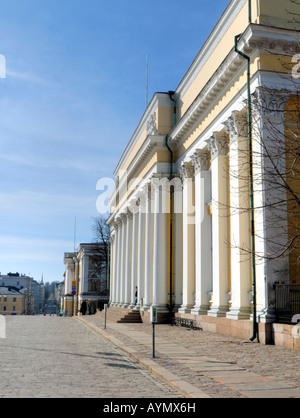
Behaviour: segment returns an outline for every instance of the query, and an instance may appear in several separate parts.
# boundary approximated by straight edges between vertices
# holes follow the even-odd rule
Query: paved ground
[[[0,339],[0,398],[168,398],[178,398],[183,396],[148,371],[130,356],[89,327],[74,318],[61,318],[52,316],[20,317],[6,317],[6,339]]]
[[[155,359],[152,355],[152,326],[141,324],[117,324],[109,321],[105,330],[103,317],[95,316],[88,316],[76,318],[40,317],[27,317],[6,317],[7,332],[6,339],[0,339],[0,398],[58,398],[178,398],[300,398],[300,352],[290,350],[280,347],[262,345],[197,330],[190,330],[179,326],[156,325],[155,352]]]
[[[186,396],[198,398],[208,397],[217,398],[300,398],[300,352],[291,350],[276,346],[266,346],[251,342],[197,330],[190,330],[183,327],[164,325],[156,325],[155,330],[155,358],[152,358],[152,326],[143,324],[117,324],[109,321],[105,330],[103,317],[96,316],[83,316],[76,320],[83,321],[116,345],[136,359],[155,374],[159,376]]]

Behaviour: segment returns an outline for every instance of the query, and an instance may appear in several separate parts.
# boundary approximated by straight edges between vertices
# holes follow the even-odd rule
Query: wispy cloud
[[[41,85],[48,85],[50,81],[47,81],[36,75],[32,73],[12,70],[8,68],[6,68],[6,78],[9,79],[13,79],[19,81],[24,82]]]

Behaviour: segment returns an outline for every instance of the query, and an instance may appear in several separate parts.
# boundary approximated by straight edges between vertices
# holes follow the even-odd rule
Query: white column
[[[145,225],[145,266],[144,275],[145,279],[144,296],[143,310],[149,310],[152,303],[153,291],[153,222],[153,217],[151,199],[151,190],[148,189],[149,186],[147,184],[146,197],[146,202]]]
[[[174,286],[173,290],[174,294],[174,310],[177,311],[182,306],[183,302],[182,296],[183,292],[183,231],[182,208],[182,196],[183,192],[182,181],[178,176],[171,181],[174,186],[174,233],[173,240],[174,262]]]
[[[110,271],[110,292],[109,299],[110,305],[112,305],[114,301],[115,278],[116,276],[116,249],[116,235],[115,228],[114,226],[114,231],[111,235],[111,251],[110,258],[111,256]]]
[[[289,98],[290,93],[258,87],[252,96],[253,102],[253,144],[254,162],[253,166],[254,176],[255,237],[256,257],[256,272],[257,316],[260,322],[273,322],[275,318],[275,293],[273,285],[277,282],[284,283],[289,283],[289,256],[276,258],[276,252],[281,251],[288,239],[287,205],[286,207],[287,198],[285,188],[279,186],[278,177],[274,178],[274,168],[269,158],[264,153],[264,146],[285,178],[286,171],[285,152],[284,110]],[[270,256],[274,259],[268,260]],[[275,179],[275,188],[273,181]]]
[[[83,293],[87,293],[88,291],[88,272],[89,268],[88,264],[89,260],[88,256],[84,255],[83,254],[82,261],[82,275],[83,289]]]
[[[122,223],[121,229],[122,229],[121,249],[120,254],[121,254],[120,267],[120,277],[119,296],[118,305],[119,307],[123,307],[124,301],[125,277],[126,273],[126,261],[127,253],[126,242],[127,228],[127,224],[126,215],[122,213],[121,217]]]
[[[227,132],[230,136],[230,167],[229,171],[230,191],[230,202],[228,202],[230,209],[230,246],[231,268],[231,304],[230,311],[225,315],[229,318],[236,319],[250,319],[250,308],[249,293],[251,289],[250,264],[250,258],[249,254],[250,244],[250,240],[249,197],[249,171],[248,160],[247,115],[238,112],[234,112],[225,124]]]
[[[159,185],[159,179],[152,179],[152,195],[154,218],[153,254],[153,305],[157,307],[157,312],[161,314],[168,312],[167,306],[168,300],[167,288],[168,272],[167,261],[168,263],[167,238],[167,214],[162,209],[164,198],[164,192]]]
[[[181,313],[189,313],[194,305],[195,297],[195,225],[194,192],[193,169],[191,164],[183,163],[181,169],[181,175],[183,183],[183,212],[182,216],[183,234],[183,259],[182,263],[183,273],[183,288],[182,305],[178,312]]]
[[[139,310],[141,307],[141,298],[144,298],[144,292],[145,270],[145,202],[142,200],[143,196],[140,199],[139,205],[138,228],[138,246],[137,250],[138,254],[137,265],[137,282],[138,292],[137,303],[135,309]]]
[[[114,276],[112,294],[112,306],[116,306],[117,304],[117,291],[118,287],[119,267],[119,251],[120,233],[119,224],[116,220],[114,223],[115,235],[115,239],[114,260]]]
[[[227,138],[226,134],[220,133],[216,133],[207,141],[211,156],[212,197],[212,247],[213,269],[213,304],[211,308],[208,312],[208,316],[219,317],[225,316],[228,309],[228,236],[227,195],[228,191],[227,186],[226,160],[227,144]]]
[[[123,307],[127,308],[130,304],[131,279],[132,275],[132,265],[131,261],[132,257],[132,223],[133,217],[132,213],[128,212],[126,216],[126,220],[127,224],[126,225],[126,251],[125,268],[125,272],[124,295],[124,302]]]
[[[136,209],[136,208],[135,204],[132,210],[132,240],[131,263],[131,280],[130,299],[130,303],[129,308],[131,309],[135,307],[135,287],[137,286],[138,268],[137,269],[138,263],[138,231],[139,213]]]
[[[117,258],[117,274],[116,279],[115,300],[115,306],[118,306],[120,301],[120,281],[122,269],[121,270],[122,265],[122,261],[121,257],[122,251],[122,223],[121,218],[118,217],[117,221],[118,225],[118,237]]]
[[[211,200],[211,178],[209,168],[209,158],[207,150],[197,150],[192,158],[195,174],[195,265],[196,287],[196,303],[192,310],[192,314],[206,315],[209,308],[209,294],[212,290],[212,262],[211,217],[208,212],[208,204]]]

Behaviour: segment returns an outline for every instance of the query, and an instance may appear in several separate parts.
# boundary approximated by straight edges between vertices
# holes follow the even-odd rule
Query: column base
[[[161,314],[162,315],[169,314],[169,310],[167,305],[165,304],[152,304],[150,307],[151,310],[151,306],[155,307],[156,309],[157,315]]]
[[[229,312],[226,313],[226,318],[238,320],[249,320],[250,318],[250,308],[237,308],[231,307],[233,308],[230,308]]]
[[[183,305],[178,309],[178,313],[184,314],[187,313],[191,313],[192,308],[193,310],[193,305]]]
[[[207,313],[208,316],[215,317],[226,317],[226,315],[228,311],[228,307],[226,306],[212,306],[210,310]]]
[[[191,314],[196,315],[207,315],[208,309],[209,311],[209,307],[208,305],[206,306],[202,305],[204,306],[195,305],[191,310]]]
[[[269,308],[271,309],[268,309],[257,311],[257,322],[264,323],[272,323],[276,322],[276,318],[275,311],[273,308]],[[253,314],[251,314],[250,317],[251,320],[253,320]]]

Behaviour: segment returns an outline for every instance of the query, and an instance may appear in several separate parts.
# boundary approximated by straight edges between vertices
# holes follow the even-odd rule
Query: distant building
[[[6,286],[0,286],[0,315],[21,315],[26,313],[27,307],[27,299],[25,294],[20,292],[17,288],[9,286],[5,287]]]
[[[64,275],[64,293],[62,305],[63,312],[68,311],[68,316],[78,315],[83,301],[86,301],[87,307],[87,314],[91,314],[96,313],[96,309],[104,305],[108,300],[107,280],[106,267],[101,256],[100,245],[93,243],[83,243],[79,245],[77,252],[67,253],[64,254],[64,263],[66,267]],[[75,290],[76,294],[72,294]]]
[[[0,275],[0,286],[3,287],[9,288],[13,287],[26,297],[26,311],[23,312],[26,314],[38,314],[41,308],[44,304],[44,301],[42,293],[42,285],[32,278],[23,274],[17,273],[9,273],[6,275]]]
[[[13,286],[19,289],[21,289],[28,288],[29,284],[29,282],[33,280],[34,279],[30,277],[19,273],[9,273],[6,275],[0,275],[0,286]]]

